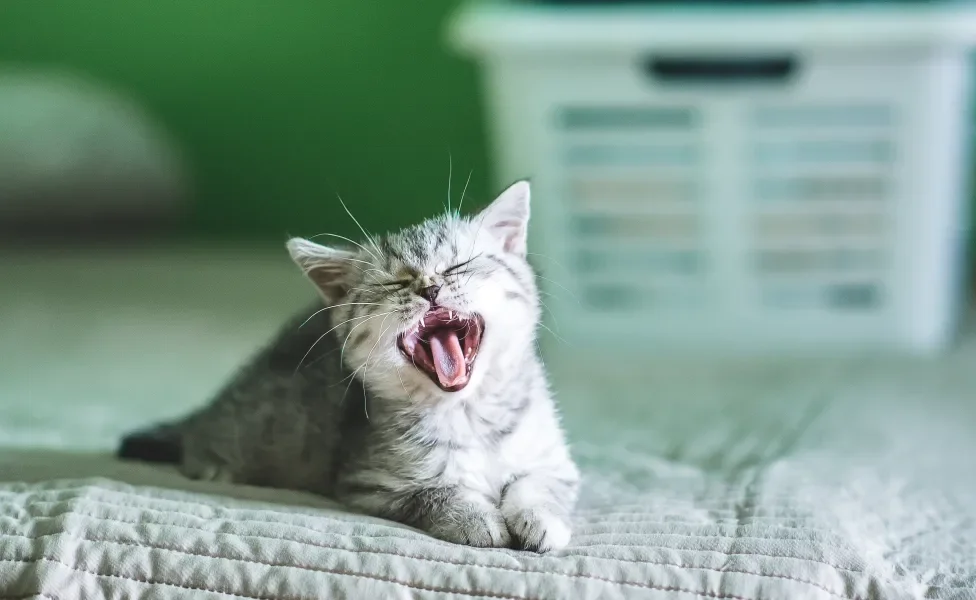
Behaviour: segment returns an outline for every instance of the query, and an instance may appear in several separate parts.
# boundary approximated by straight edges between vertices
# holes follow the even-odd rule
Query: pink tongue
[[[464,358],[461,344],[456,332],[447,329],[435,331],[429,338],[435,371],[442,387],[452,387],[462,382],[466,375],[464,365]]]

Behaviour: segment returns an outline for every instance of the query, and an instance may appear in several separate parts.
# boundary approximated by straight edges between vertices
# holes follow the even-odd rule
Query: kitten
[[[479,547],[513,547],[544,552],[564,547],[570,539],[570,513],[576,500],[579,474],[569,454],[535,343],[540,311],[534,273],[525,258],[530,189],[527,182],[517,182],[478,215],[470,218],[447,214],[382,238],[369,237],[353,251],[330,248],[297,237],[286,244],[292,257],[326,300],[297,317],[210,404],[182,421],[128,436],[119,451],[123,458],[179,462],[188,477],[307,490],[329,496],[363,512],[416,526],[443,540]]]

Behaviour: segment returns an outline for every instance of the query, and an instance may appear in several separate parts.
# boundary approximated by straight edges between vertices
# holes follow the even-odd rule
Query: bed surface
[[[99,304],[93,288],[65,312],[55,298],[77,263],[45,261],[41,272],[26,259],[0,265],[0,275],[26,282],[16,294],[0,294],[0,310],[20,318],[0,321],[0,354],[12,357],[0,369],[0,522],[0,598],[241,598],[290,600],[337,597],[389,598],[719,598],[741,600],[812,598],[915,598],[976,599],[976,336],[970,331],[953,354],[937,361],[867,357],[832,360],[704,362],[685,359],[642,361],[639,369],[617,361],[577,360],[578,352],[555,345],[546,353],[585,482],[571,547],[548,556],[504,550],[477,550],[446,544],[399,524],[353,515],[320,498],[298,493],[190,482],[165,469],[116,462],[105,454],[120,433],[134,425],[179,413],[199,402],[255,343],[275,328],[283,308],[273,295],[296,292],[294,307],[307,300],[278,261],[183,260],[166,253],[133,262],[89,261],[89,285],[147,285],[154,293],[129,294],[125,305]],[[252,294],[252,302],[226,310],[227,291]],[[193,304],[176,303],[192,287],[204,285]]]

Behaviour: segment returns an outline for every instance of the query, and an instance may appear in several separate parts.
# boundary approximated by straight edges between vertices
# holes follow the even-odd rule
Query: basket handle
[[[789,82],[796,72],[798,66],[796,57],[789,55],[778,55],[761,57],[720,57],[682,56],[654,56],[644,60],[644,68],[648,75],[663,83],[674,84],[755,84],[759,83],[772,84],[783,84]]]

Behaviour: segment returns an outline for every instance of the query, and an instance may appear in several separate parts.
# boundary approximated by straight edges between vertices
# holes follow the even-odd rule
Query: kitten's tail
[[[119,459],[168,464],[178,464],[182,462],[182,439],[180,423],[165,423],[133,432],[123,437],[116,453]]]

